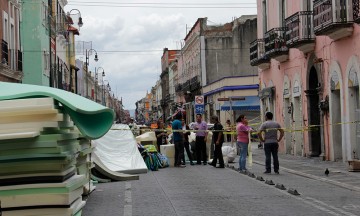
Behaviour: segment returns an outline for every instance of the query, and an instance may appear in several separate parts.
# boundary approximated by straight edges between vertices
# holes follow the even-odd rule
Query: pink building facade
[[[273,111],[276,120],[287,129],[285,138],[280,144],[280,152],[301,156],[312,156],[334,161],[338,160],[347,161],[360,158],[360,145],[356,134],[359,129],[358,122],[360,114],[359,110],[360,42],[360,21],[359,0],[303,0],[257,0],[258,16],[258,29],[257,40],[251,43],[250,54],[251,65],[259,67],[260,85],[259,96],[261,100],[261,112]]]

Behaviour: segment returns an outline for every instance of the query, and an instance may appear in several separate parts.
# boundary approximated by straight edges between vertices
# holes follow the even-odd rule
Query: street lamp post
[[[70,27],[73,23],[72,15],[80,14],[79,15],[77,24],[79,28],[79,32],[80,30],[80,29],[83,25],[84,24],[82,19],[81,12],[77,9],[72,9],[66,13],[69,21],[70,18],[70,23],[68,23],[68,27]],[[77,75],[77,71],[79,71],[75,69],[74,72],[74,77],[75,81],[74,85],[75,85],[74,91],[77,95],[78,92],[77,83],[78,76]],[[74,69],[70,69],[70,89],[72,88],[73,84],[73,74],[72,70]],[[68,50],[69,54],[69,60],[71,63],[70,45],[71,47],[70,43],[68,44],[69,48]],[[73,11],[77,11],[77,13],[72,13]]]
[[[53,15],[53,11],[51,10],[52,6],[51,2],[49,6],[50,9],[48,17],[49,17],[49,41],[50,49],[49,62],[50,66],[49,71],[49,86],[58,88],[58,77],[56,77],[57,74],[56,69],[58,68],[52,66],[53,62],[52,61],[52,53],[53,55],[52,48],[52,40],[53,36],[55,36],[54,44],[55,42],[56,44],[56,38],[58,33],[56,30],[59,25],[65,25],[69,26],[72,24],[68,22],[64,22],[57,23],[57,22],[59,18],[58,16],[63,16],[64,14],[65,13],[61,13]],[[78,21],[77,25],[78,23],[79,28],[83,26],[83,23],[80,11],[77,9],[73,9],[66,13],[66,14],[69,18],[70,16],[72,11],[77,11],[79,15]],[[52,29],[54,29],[55,35],[53,35],[52,34]],[[55,56],[54,61],[56,58],[56,49],[54,50]],[[68,32],[68,29],[64,30]],[[54,64],[56,63],[55,61]]]
[[[73,11],[77,11],[78,12],[80,16],[79,16],[77,25],[78,25],[80,29],[83,25],[83,23],[80,11],[77,9],[74,9],[70,10],[68,13],[67,11],[67,16],[71,16],[71,12]]]
[[[86,50],[86,63],[85,61],[86,67],[86,77],[85,75],[86,79],[86,96],[88,99],[88,75],[89,71],[88,73],[89,56],[91,51],[94,51],[95,53],[95,57],[94,59],[97,63],[98,59],[98,55],[96,50],[92,49],[88,50]]]
[[[103,77],[105,76],[105,72],[103,68],[102,67],[98,67],[96,71],[96,76],[95,74],[96,78],[96,83],[95,81],[96,84],[94,85],[98,84],[98,79],[99,69],[102,69],[102,76],[101,74],[102,78],[102,85],[103,83]],[[96,85],[95,88],[95,102],[97,100],[97,96]]]
[[[102,105],[105,105],[105,98],[104,87],[105,89],[104,80],[105,74],[103,71],[102,76]]]

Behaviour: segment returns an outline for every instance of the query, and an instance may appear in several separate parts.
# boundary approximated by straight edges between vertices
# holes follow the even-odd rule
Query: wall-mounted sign
[[[200,96],[195,96],[195,105],[204,105],[204,96],[202,95],[198,95]]]

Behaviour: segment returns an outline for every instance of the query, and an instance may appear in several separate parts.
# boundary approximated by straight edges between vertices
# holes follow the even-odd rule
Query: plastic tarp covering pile
[[[147,173],[147,167],[137,147],[136,141],[128,125],[120,124],[115,124],[105,135],[99,139],[93,141],[95,148],[93,156],[95,165],[102,166],[98,168],[100,168],[109,170],[113,172],[119,172],[127,174],[134,174]]]

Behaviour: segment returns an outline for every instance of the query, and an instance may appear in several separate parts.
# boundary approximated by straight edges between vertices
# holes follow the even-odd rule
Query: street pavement
[[[264,174],[264,154],[263,149],[258,149],[257,145],[253,145],[253,164],[246,164],[250,173],[244,174],[236,171],[238,158],[225,169],[217,169],[207,165],[188,166],[184,168],[167,168],[141,175],[139,181],[119,182],[97,184],[97,188],[90,196],[83,212],[84,216],[147,215],[236,215],[342,215],[353,216],[360,215],[360,173],[348,172],[346,163],[322,161],[315,158],[305,158],[286,155],[280,155],[280,175],[272,174]],[[269,184],[270,180],[276,185],[269,185],[247,175],[251,173],[256,177],[262,176]],[[326,167],[331,172],[328,176],[324,174]],[[300,195],[294,195],[296,191]]]
[[[285,172],[325,182],[346,188],[352,190],[360,192],[360,172],[349,172],[347,163],[342,162],[324,161],[317,157],[312,158],[308,158],[302,157],[283,154],[279,154],[280,172]],[[258,149],[257,144],[252,144],[252,152],[253,164],[257,164],[265,167],[265,155],[263,149]],[[266,175],[262,174],[266,169],[258,170],[252,167],[251,167],[248,169],[256,174],[254,175]],[[234,167],[238,169],[238,157],[235,163],[229,165]],[[327,177],[324,173],[327,168],[329,170],[329,174]],[[273,174],[274,178],[277,176]]]

